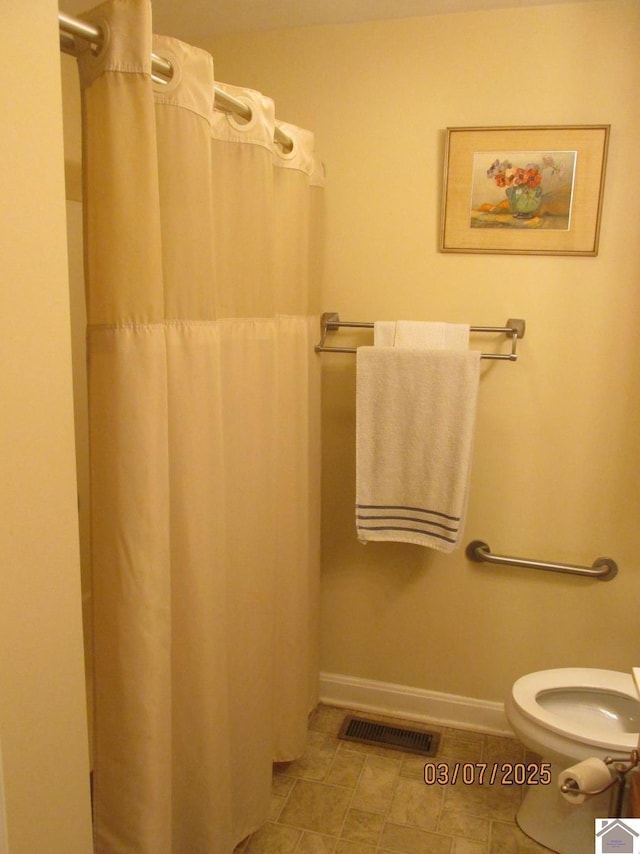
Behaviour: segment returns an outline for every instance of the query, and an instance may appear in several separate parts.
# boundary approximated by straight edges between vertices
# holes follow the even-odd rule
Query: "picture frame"
[[[508,254],[574,255],[596,256],[598,249],[610,125],[588,125],[550,126],[458,127],[446,128],[440,247],[441,252]]]

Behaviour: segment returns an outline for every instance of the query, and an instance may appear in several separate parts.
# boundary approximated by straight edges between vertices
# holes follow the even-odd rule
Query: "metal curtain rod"
[[[476,562],[484,562],[565,573],[591,577],[603,581],[610,581],[617,575],[618,568],[616,563],[612,558],[602,557],[595,560],[591,567],[587,567],[504,556],[492,554],[488,544],[479,540],[475,540],[466,545],[466,558]]]
[[[511,352],[498,354],[488,353],[482,353],[480,358],[487,359],[516,361],[518,357],[516,352],[517,340],[523,338],[525,333],[525,321],[521,319],[508,319],[505,326],[501,327],[487,326],[470,326],[470,332],[493,333],[502,333],[508,335],[511,339]],[[326,345],[327,333],[337,331],[340,327],[374,328],[374,322],[346,321],[341,321],[339,315],[334,312],[325,312],[321,318],[321,328],[322,334],[320,342],[315,347],[315,352],[330,352],[355,353],[357,348],[353,347],[335,347]]]
[[[103,33],[98,27],[71,16],[63,12],[59,12],[58,17],[60,36],[60,46],[62,51],[73,55],[77,55],[76,37],[99,47],[103,44]],[[214,107],[221,111],[232,114],[250,122],[252,117],[252,110],[247,104],[234,97],[218,87],[214,87]],[[172,79],[173,73],[172,63],[162,57],[152,53],[151,57],[152,67],[152,79],[159,83],[167,83]],[[276,125],[274,132],[274,139],[287,153],[293,149],[293,140]]]

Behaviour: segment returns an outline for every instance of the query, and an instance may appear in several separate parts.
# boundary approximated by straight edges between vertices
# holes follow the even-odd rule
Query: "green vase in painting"
[[[509,210],[512,216],[518,219],[527,219],[533,217],[541,204],[542,196],[542,191],[541,187],[534,188],[523,186],[512,186],[505,189],[509,204]]]

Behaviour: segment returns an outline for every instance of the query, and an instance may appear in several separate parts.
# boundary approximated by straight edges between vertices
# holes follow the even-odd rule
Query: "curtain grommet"
[[[291,140],[291,148],[286,151],[278,141],[274,140],[273,150],[277,155],[280,158],[284,160],[292,160],[297,154],[298,144],[296,138],[290,132],[288,128],[281,128],[282,132]]]
[[[89,72],[91,75],[96,76],[101,72],[107,61],[108,50],[111,40],[111,29],[107,18],[87,16],[83,19],[97,28],[101,34],[100,42],[97,44],[90,40],[85,40],[78,54],[78,59]]]
[[[174,91],[180,84],[182,75],[180,62],[176,54],[162,45],[161,49],[154,46],[154,53],[160,58],[170,63],[172,70],[171,78],[167,80],[160,80],[152,76],[152,84],[154,93],[161,94]]]
[[[244,119],[229,112],[225,112],[226,119],[232,127],[236,130],[243,132],[251,130],[256,124],[258,116],[255,104],[251,100],[245,96],[234,96],[236,99],[244,104],[249,108],[251,115],[250,119]]]

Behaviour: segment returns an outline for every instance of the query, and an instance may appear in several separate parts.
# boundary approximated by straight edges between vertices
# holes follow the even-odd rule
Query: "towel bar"
[[[566,573],[591,577],[603,581],[610,581],[616,576],[618,569],[616,562],[612,558],[604,557],[596,559],[590,568],[579,566],[496,555],[491,553],[489,545],[481,540],[474,540],[467,545],[465,553],[468,559],[477,562],[485,562]]]
[[[521,319],[508,319],[504,327],[484,326],[470,326],[470,332],[493,333],[500,333],[508,335],[511,339],[511,353],[482,353],[480,358],[487,359],[516,361],[518,357],[516,352],[517,340],[524,337],[525,331],[525,321]],[[357,347],[335,347],[326,345],[327,333],[337,331],[340,327],[363,328],[374,328],[374,322],[346,321],[341,321],[338,312],[324,312],[321,317],[321,340],[315,347],[315,352],[329,352],[356,353]]]

